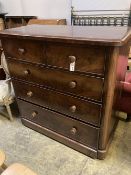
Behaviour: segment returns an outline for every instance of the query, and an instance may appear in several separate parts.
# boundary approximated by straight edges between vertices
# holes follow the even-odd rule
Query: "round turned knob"
[[[69,56],[70,62],[72,63],[76,61],[76,57],[74,56]]]
[[[72,88],[72,89],[76,87],[77,83],[75,81],[71,81],[69,84],[69,87]]]
[[[76,106],[74,105],[70,107],[70,110],[73,114],[76,110]]]
[[[74,135],[76,134],[77,130],[77,128],[73,127],[71,130],[71,134]]]
[[[23,55],[25,53],[25,49],[21,48],[18,48],[18,51],[20,55]]]
[[[34,111],[32,114],[32,116],[33,118],[37,116],[38,112]]]
[[[33,92],[29,91],[28,93],[27,91],[27,96],[30,97],[33,95]]]
[[[30,71],[28,70],[24,70],[24,74],[27,75],[31,74],[30,73]]]

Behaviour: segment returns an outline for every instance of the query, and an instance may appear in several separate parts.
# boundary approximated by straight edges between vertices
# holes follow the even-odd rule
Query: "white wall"
[[[20,0],[0,0],[0,2],[1,8],[3,12],[8,12],[10,16],[11,15],[17,15],[15,14],[21,15],[22,13],[22,9],[20,5]]]
[[[131,0],[72,0],[72,6],[76,7],[75,8],[75,10],[112,10],[110,9],[115,10],[119,10],[122,9],[120,10],[124,9],[122,10],[128,9],[130,8]]]
[[[8,15],[17,15],[15,16],[24,15],[32,15],[37,16],[40,18],[65,18],[69,21],[70,21],[71,9],[71,3],[75,8],[77,10],[81,9],[79,10],[85,9],[83,10],[96,9],[129,9],[131,0],[0,0],[1,6],[0,10],[1,9],[6,12],[8,12]]]
[[[129,10],[130,8],[131,0],[81,0],[83,1],[79,0],[72,0],[72,5],[74,8],[74,10]],[[108,12],[102,11],[104,12],[100,12],[96,11],[98,12],[88,12],[88,14],[100,14],[98,13],[103,14],[101,13],[106,14],[113,14],[111,13],[113,12],[106,11]],[[124,12],[116,11],[114,12],[113,13],[114,14],[122,14],[123,12],[123,15],[128,13],[129,12]],[[83,12],[82,15],[87,14],[87,12]]]
[[[40,18],[65,18],[69,20],[70,20],[71,10],[71,0],[0,0],[2,7],[3,11],[8,12],[8,15],[16,16],[23,15],[30,15],[37,16]]]

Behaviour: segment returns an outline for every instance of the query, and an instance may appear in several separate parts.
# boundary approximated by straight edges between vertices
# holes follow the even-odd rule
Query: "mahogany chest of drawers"
[[[47,26],[32,25],[23,27],[5,30],[0,33],[1,39],[16,95],[22,122],[25,126],[29,127],[54,139],[64,144],[89,156],[95,158],[103,159],[106,153],[114,131],[118,122],[116,115],[117,111],[116,104],[120,98],[121,92],[120,82],[124,79],[126,70],[129,49],[130,31],[125,27],[101,27],[55,26]]]

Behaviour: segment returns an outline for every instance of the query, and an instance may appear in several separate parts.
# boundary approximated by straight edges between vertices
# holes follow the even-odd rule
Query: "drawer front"
[[[57,113],[51,111],[23,101],[19,100],[18,99],[18,103],[20,111],[22,117],[27,119],[33,122],[42,126],[58,133],[76,141],[80,143],[84,144],[93,148],[97,149],[98,141],[99,129],[96,128],[73,119],[69,118]]]
[[[70,70],[70,66],[72,62],[75,62],[75,71],[86,72],[90,72],[100,74],[104,74],[105,56],[105,48],[103,47],[91,46],[87,45],[83,46],[79,45],[69,45],[54,43],[52,43],[47,45],[46,53],[47,57],[47,64],[49,65],[67,69]]]
[[[73,97],[69,95],[65,95],[61,93],[59,93],[55,91],[43,88],[38,88],[40,87],[29,84],[24,83],[14,80],[13,79],[13,83],[15,90],[15,92],[17,97],[25,100],[39,105],[45,107],[59,112],[72,117],[94,125],[99,126],[100,125],[101,111],[101,105],[100,105],[76,98]]]
[[[15,58],[28,61],[30,62],[41,63],[45,64],[46,60],[45,62],[45,57],[44,52],[45,54],[45,48],[44,43],[43,43],[40,41],[36,41],[20,39],[15,39],[11,38],[13,39],[4,39],[3,38],[2,43],[6,56],[9,57]]]
[[[24,64],[14,61],[8,60],[8,64],[10,72],[12,77],[16,77],[24,80],[37,83],[43,86],[47,86],[51,88],[59,90],[59,91],[75,95],[87,98],[96,100],[97,101],[101,101],[102,99],[103,83],[103,79],[94,77],[80,75],[78,74],[64,71],[60,71],[56,69],[49,69],[45,67],[34,66],[29,64]]]

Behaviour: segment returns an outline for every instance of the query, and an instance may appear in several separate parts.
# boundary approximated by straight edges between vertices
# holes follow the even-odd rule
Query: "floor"
[[[94,160],[84,155],[57,142],[26,127],[22,125],[19,118],[15,118],[14,122],[10,122],[6,117],[1,114],[0,117],[0,149],[3,149],[6,153],[6,164],[9,165],[15,162],[22,163],[29,167],[33,170],[40,175],[130,175],[131,173],[131,122],[127,123],[121,121],[118,126],[112,143],[107,156],[105,160]]]

